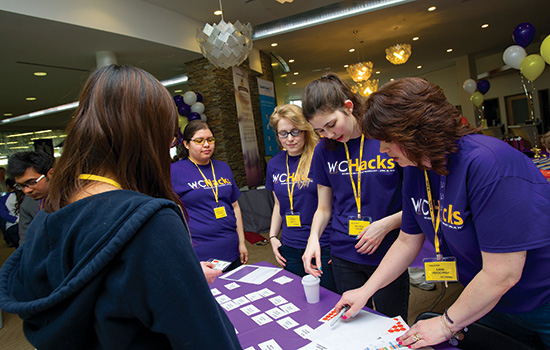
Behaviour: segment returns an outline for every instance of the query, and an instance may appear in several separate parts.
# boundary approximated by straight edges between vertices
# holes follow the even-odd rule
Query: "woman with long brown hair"
[[[138,68],[112,65],[94,71],[85,84],[73,121],[69,125],[63,152],[52,179],[45,211],[39,212],[30,225],[26,243],[12,255],[2,268],[0,276],[0,308],[11,313],[18,313],[24,320],[25,334],[31,344],[42,350],[49,349],[241,349],[233,327],[211,294],[193,249],[179,202],[170,185],[170,147],[177,124],[177,113],[170,94],[153,76]]]

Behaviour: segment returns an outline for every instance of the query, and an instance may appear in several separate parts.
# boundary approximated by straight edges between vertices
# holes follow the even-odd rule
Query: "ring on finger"
[[[414,334],[413,337],[413,341],[415,342],[417,342],[422,339],[420,338],[419,334]]]

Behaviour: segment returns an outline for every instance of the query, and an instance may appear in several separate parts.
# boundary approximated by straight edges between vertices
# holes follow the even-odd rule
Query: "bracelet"
[[[451,332],[451,338],[452,336],[452,331],[444,324],[443,317],[441,317],[440,320],[441,328],[443,332],[444,336],[446,340],[450,338],[448,337],[447,337],[446,333],[445,328]]]
[[[278,240],[278,237],[276,236],[270,236],[269,239],[270,240],[273,238],[277,238]]]
[[[448,315],[448,308],[446,308],[444,312],[444,314],[445,318],[449,321],[451,325],[455,323],[450,319],[450,317]]]

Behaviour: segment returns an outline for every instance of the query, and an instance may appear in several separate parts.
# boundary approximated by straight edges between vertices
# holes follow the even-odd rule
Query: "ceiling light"
[[[291,63],[295,62],[295,60],[293,59],[289,59],[288,62]]]
[[[484,29],[489,27],[489,24],[485,23],[487,24],[483,24],[481,27],[481,28],[485,28]]]
[[[428,12],[429,10],[431,12],[436,10],[436,6],[432,6],[428,8]]]
[[[296,82],[292,82],[292,85],[296,85],[297,83]]]
[[[423,67],[420,65],[419,65],[415,68],[420,69]]]
[[[180,93],[184,90],[177,89],[179,90],[174,90],[174,93]]]
[[[287,74],[282,74],[281,76],[282,78],[287,77]]]
[[[370,79],[372,80],[368,80],[361,82],[356,83],[355,85],[351,87],[352,92],[357,93],[358,93],[363,96],[367,97],[378,89],[379,80],[377,79]]]
[[[445,51],[449,53],[453,51],[453,49],[451,48],[449,48]]]
[[[12,116],[14,114],[10,113],[4,113],[3,116],[8,117],[8,116]]]
[[[394,78],[391,78],[390,81],[394,81]]]
[[[375,74],[380,74],[381,72],[380,71],[376,71]]]
[[[386,55],[386,59],[390,62],[395,65],[403,64],[408,60],[412,53],[412,49],[410,44],[396,44],[385,49]]]
[[[277,43],[272,43],[271,46],[273,47],[275,47],[279,44]]]
[[[222,11],[220,10],[216,10],[214,13],[214,15],[218,16],[222,15]]]
[[[36,97],[27,97],[26,100],[29,101],[33,101],[37,99]]]
[[[299,74],[299,72],[295,72],[292,74],[297,75]]]
[[[356,50],[353,48],[348,50],[350,51],[348,52],[353,52]]]
[[[45,76],[48,74],[45,72],[34,72],[34,75],[40,77]]]
[[[346,68],[350,66],[347,64],[343,66],[345,67],[343,68]]]
[[[417,36],[415,37],[413,37],[412,40],[415,41],[419,40],[419,37]]]
[[[365,62],[361,62],[354,64],[350,65],[346,70],[354,82],[360,82],[365,81],[370,78],[371,74],[372,74],[373,64],[370,60]]]

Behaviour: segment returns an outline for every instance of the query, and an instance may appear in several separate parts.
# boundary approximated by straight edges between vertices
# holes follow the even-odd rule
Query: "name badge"
[[[216,219],[218,219],[222,218],[227,217],[226,211],[224,206],[219,206],[221,207],[215,207],[214,210],[215,215]]]
[[[370,217],[366,216],[359,217],[357,216],[349,216],[348,219],[348,228],[349,226],[348,235],[357,237],[365,228],[369,226],[372,220]]]
[[[454,282],[458,281],[458,274],[456,262],[456,257],[443,257],[442,260],[438,260],[435,258],[427,258],[423,259],[425,270],[425,276],[427,282]]]
[[[299,212],[289,212],[285,214],[285,215],[287,227],[301,227],[300,214]]]

